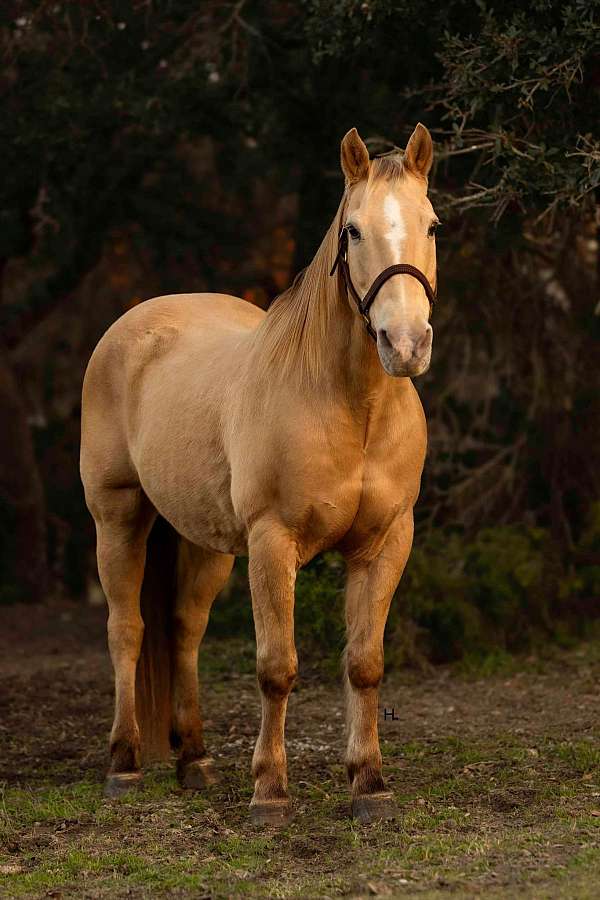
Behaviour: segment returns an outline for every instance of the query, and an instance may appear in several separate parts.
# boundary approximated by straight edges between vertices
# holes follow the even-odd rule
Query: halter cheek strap
[[[347,290],[351,295],[356,304],[359,313],[364,322],[369,335],[376,341],[377,335],[372,325],[369,314],[370,309],[380,289],[387,280],[398,274],[406,274],[410,275],[420,282],[424,289],[429,302],[431,316],[436,298],[436,292],[432,288],[429,281],[423,272],[413,265],[405,263],[396,264],[386,268],[376,277],[365,296],[361,299],[353,284],[347,259],[348,245],[348,233],[345,227],[340,231],[338,250],[330,275],[333,276],[337,268],[340,268]]]

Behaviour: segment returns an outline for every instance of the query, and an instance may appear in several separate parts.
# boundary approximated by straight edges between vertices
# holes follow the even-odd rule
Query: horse
[[[353,816],[361,823],[393,816],[393,797],[384,784],[378,734],[378,691],[384,668],[383,637],[389,607],[410,553],[413,537],[413,510],[419,491],[427,440],[425,415],[412,379],[429,369],[432,347],[431,306],[436,290],[435,213],[426,193],[434,149],[429,131],[419,122],[404,149],[372,158],[355,128],[341,141],[341,167],[346,185],[336,214],[311,263],[265,311],[242,299],[218,293],[177,294],[153,298],[130,309],[107,329],[91,356],[83,383],[80,469],[88,508],[96,525],[98,573],[108,604],[108,644],[115,675],[115,709],[105,796],[114,797],[141,784],[142,764],[178,749],[177,776],[183,788],[201,789],[217,777],[205,745],[199,700],[198,653],[215,596],[224,587],[236,556],[247,555],[256,642],[256,673],[263,713],[251,764],[255,788],[249,811],[254,824],[284,824],[292,817],[284,737],[287,701],[298,673],[294,637],[294,593],[297,571],[323,550],[337,549],[346,561],[344,680],[347,703],[347,767]]]

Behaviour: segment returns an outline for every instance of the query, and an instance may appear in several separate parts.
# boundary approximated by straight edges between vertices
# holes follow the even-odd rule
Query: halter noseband
[[[424,289],[429,302],[431,316],[436,298],[436,292],[432,288],[425,274],[411,264],[403,263],[392,265],[383,270],[375,279],[362,300],[353,285],[347,260],[348,244],[348,233],[347,228],[343,226],[339,237],[338,250],[330,276],[333,276],[339,265],[348,292],[352,295],[369,334],[376,341],[377,335],[371,323],[369,311],[380,289],[387,280],[398,274],[406,274],[410,275],[420,282]]]

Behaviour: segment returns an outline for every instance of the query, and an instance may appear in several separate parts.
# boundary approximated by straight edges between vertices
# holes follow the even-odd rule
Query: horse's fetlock
[[[252,771],[255,782],[254,798],[263,801],[286,798],[288,795],[288,787],[285,766],[277,766],[271,761],[263,760],[253,760]]]
[[[363,795],[385,790],[385,785],[381,771],[381,764],[365,763],[358,764],[348,763],[347,766],[348,779],[354,795]]]
[[[111,773],[138,771],[141,767],[141,751],[139,734],[135,734],[128,737],[121,736],[111,739],[110,748],[110,754],[111,760],[110,769]]]

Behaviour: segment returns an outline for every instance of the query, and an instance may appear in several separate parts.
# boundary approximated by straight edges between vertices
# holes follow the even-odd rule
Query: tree
[[[298,5],[276,0],[135,5],[112,0],[76,4],[12,0],[0,12],[3,115],[0,133],[7,176],[0,185],[4,287],[0,324],[10,365],[47,316],[65,314],[116,234],[127,233],[150,261],[153,293],[213,286],[242,293],[248,288],[248,258],[273,242],[272,201],[255,202],[258,192],[295,198],[298,217],[292,234],[287,219],[277,240],[294,248],[296,269],[307,263],[335,209],[342,188],[337,161],[339,138],[355,124],[374,150],[404,143],[416,121],[423,120],[437,137],[437,162],[431,190],[447,234],[440,242],[441,301],[437,315],[435,366],[422,388],[430,420],[432,450],[425,481],[425,522],[478,528],[483,522],[529,518],[552,528],[566,547],[574,542],[591,500],[598,495],[598,370],[591,362],[598,334],[598,234],[600,41],[598,0],[507,2],[496,8],[485,2],[414,0],[306,0]],[[275,277],[263,270],[257,293],[268,297],[281,288],[287,262]],[[106,307],[98,322],[108,325],[115,311]]]

